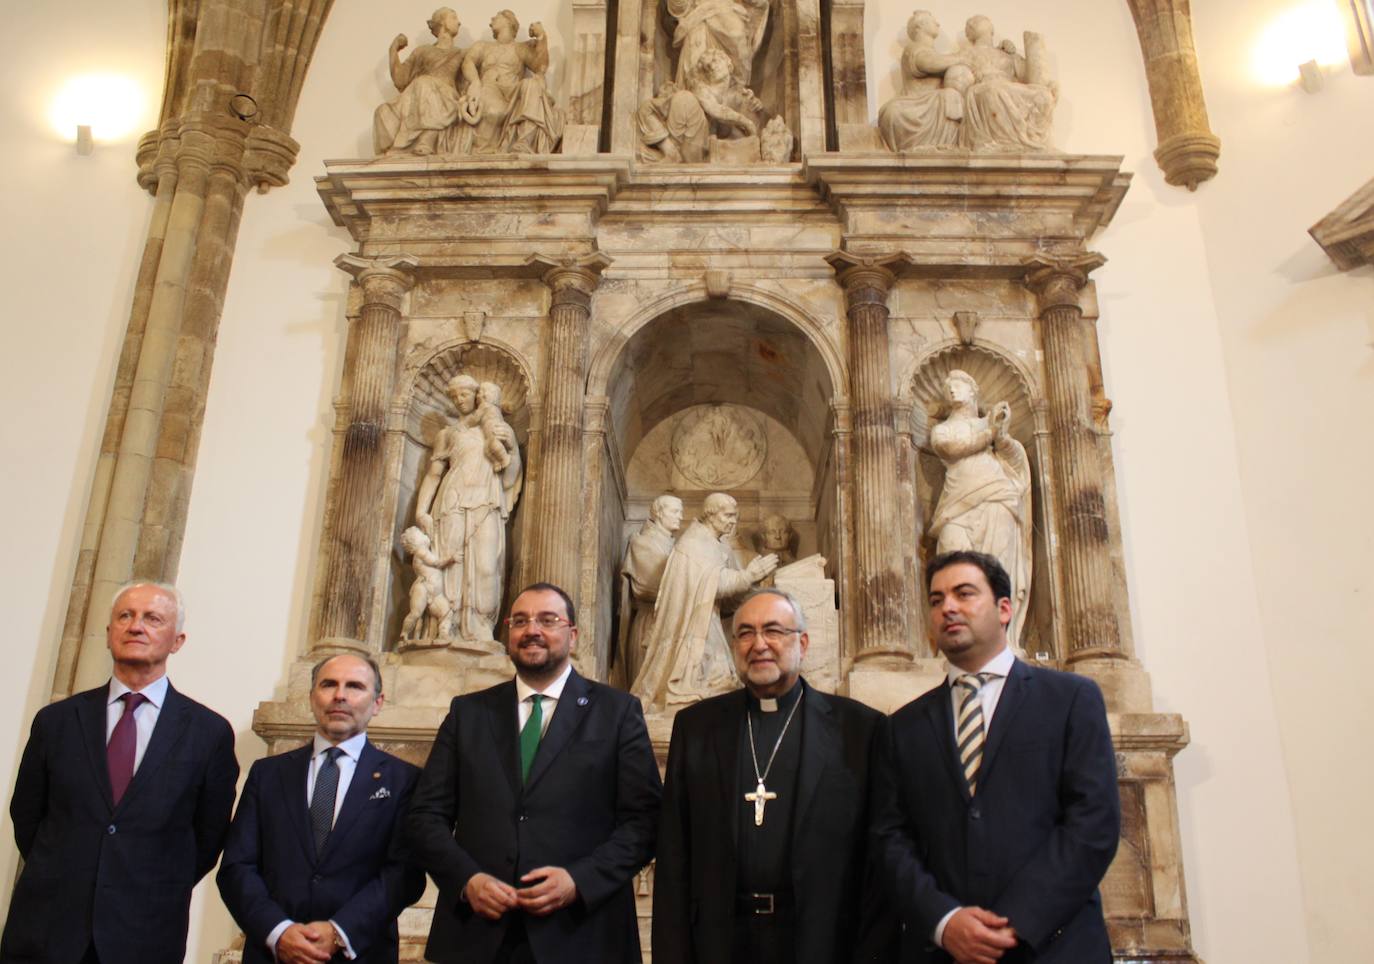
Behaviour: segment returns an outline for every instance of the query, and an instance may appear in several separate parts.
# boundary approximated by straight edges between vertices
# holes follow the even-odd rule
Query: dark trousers
[[[794,964],[796,957],[794,938],[793,915],[790,910],[779,910],[772,914],[755,914],[736,911],[732,949],[732,964]]]
[[[504,938],[493,959],[493,964],[536,964],[535,958],[529,944],[522,913],[520,911],[510,912],[511,918],[507,926]]]

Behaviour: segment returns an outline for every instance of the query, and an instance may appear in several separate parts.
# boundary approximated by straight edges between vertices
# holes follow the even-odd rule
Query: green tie
[[[522,777],[522,783],[527,780],[534,757],[540,740],[542,727],[542,711],[541,704],[544,697],[540,694],[533,694],[530,698],[532,706],[529,717],[520,734],[520,746]]]

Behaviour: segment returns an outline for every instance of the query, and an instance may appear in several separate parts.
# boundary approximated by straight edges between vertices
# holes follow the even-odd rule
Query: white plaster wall
[[[1136,644],[1154,680],[1157,709],[1184,713],[1195,741],[1176,761],[1187,880],[1198,952],[1210,961],[1338,961],[1368,937],[1367,835],[1348,834],[1370,789],[1369,765],[1346,748],[1371,729],[1356,688],[1371,659],[1358,631],[1369,623],[1369,516],[1342,510],[1360,501],[1370,460],[1361,418],[1371,410],[1371,271],[1338,277],[1302,231],[1366,179],[1372,135],[1367,117],[1374,80],[1337,75],[1319,96],[1258,88],[1243,75],[1248,40],[1279,0],[1218,0],[1196,15],[1213,125],[1224,141],[1221,177],[1194,194],[1164,185],[1151,157],[1154,133],[1137,42],[1125,3],[1026,6],[1009,0],[968,5],[929,4],[952,36],[970,13],[987,12],[1009,37],[1034,28],[1047,36],[1064,90],[1055,125],[1064,150],[1123,154],[1136,182],[1098,247],[1111,261],[1097,275],[1107,390],[1116,403],[1113,419]],[[432,1],[336,5],[307,80],[293,133],[303,146],[290,186],[247,201],[217,352],[180,576],[191,602],[188,645],[171,664],[176,685],[227,715],[238,733],[244,767],[263,750],[249,729],[254,706],[282,692],[284,669],[305,634],[343,338],[345,277],[329,265],[351,242],[328,221],[310,182],[327,157],[358,157],[369,149],[371,111],[386,85],[385,45],[398,30],[420,44]],[[0,785],[8,787],[32,714],[44,701],[150,201],[133,183],[132,141],[83,159],[48,135],[37,118],[49,93],[66,74],[106,64],[136,71],[156,102],[164,36],[162,0],[90,1],[9,11],[1,61],[0,142],[7,160],[5,273],[12,309],[0,358],[0,440],[14,463],[0,483],[8,524],[3,603],[13,618],[9,671],[0,681]],[[872,108],[890,96],[908,7],[885,0],[871,5],[867,25]],[[190,961],[206,961],[234,930],[216,895],[203,886],[194,902]],[[572,20],[568,7],[547,1],[515,11],[549,27],[557,81]],[[6,903],[16,858],[8,818],[0,827],[0,903]],[[464,45],[482,36],[496,2],[461,9]],[[1293,549],[1308,555],[1293,593]],[[1341,797],[1326,792],[1330,772],[1341,773]],[[1317,668],[1334,671],[1319,691]]]

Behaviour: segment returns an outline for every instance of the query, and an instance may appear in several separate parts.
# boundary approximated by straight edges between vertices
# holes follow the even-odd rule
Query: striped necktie
[[[957,679],[955,685],[962,691],[956,722],[956,739],[962,771],[968,785],[970,796],[976,793],[977,779],[985,741],[985,728],[980,691],[983,685],[992,678],[992,674],[967,674]]]

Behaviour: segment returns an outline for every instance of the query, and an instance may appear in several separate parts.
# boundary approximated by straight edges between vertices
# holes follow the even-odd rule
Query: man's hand
[[[569,905],[577,898],[576,884],[566,870],[559,867],[546,866],[534,869],[520,879],[526,886],[517,891],[519,906],[528,913],[538,916],[544,916]]]
[[[335,954],[335,933],[333,927],[326,922],[322,924],[292,924],[282,934],[278,940],[276,948],[277,959],[282,964],[324,964]]]
[[[464,896],[476,913],[491,920],[498,920],[507,911],[516,907],[518,903],[517,891],[509,885],[485,873],[476,873],[469,879],[464,889]]]
[[[1016,946],[1017,938],[1007,919],[979,907],[964,907],[957,911],[946,925],[941,939],[944,949],[960,964],[995,964],[1005,952]]]

